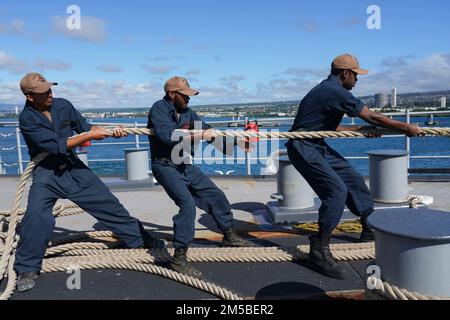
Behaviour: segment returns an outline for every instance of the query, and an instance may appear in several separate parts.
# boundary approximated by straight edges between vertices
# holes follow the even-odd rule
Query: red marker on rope
[[[259,129],[257,120],[255,120],[254,123],[252,123],[249,121],[247,121],[247,123],[245,125],[244,131],[257,132],[259,132]],[[250,142],[254,143],[259,141],[259,137],[249,137],[246,139],[249,143]]]

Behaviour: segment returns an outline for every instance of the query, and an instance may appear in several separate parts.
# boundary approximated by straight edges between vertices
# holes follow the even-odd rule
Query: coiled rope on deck
[[[373,289],[377,294],[388,299],[393,300],[449,300],[450,297],[427,296],[416,292],[411,292],[405,289],[400,288],[376,277],[371,276],[366,279],[374,285],[375,289]]]
[[[391,205],[399,205],[408,204],[410,208],[417,208],[422,201],[421,197],[417,196],[409,196],[404,200],[390,200],[374,199],[373,201],[376,203]]]
[[[114,241],[110,244],[100,243],[81,243],[67,244],[64,239],[52,242],[59,245],[48,248],[46,256],[61,254],[65,256],[53,258],[46,258],[43,263],[43,272],[66,271],[76,265],[78,269],[113,268],[142,271],[155,274],[175,280],[205,291],[224,299],[242,299],[238,295],[226,289],[207,282],[184,275],[168,269],[150,264],[159,261],[169,261],[171,249],[164,252],[147,251],[137,249],[133,250],[110,250],[117,245]],[[43,152],[30,162],[21,177],[15,194],[11,212],[2,211],[0,215],[9,216],[8,227],[8,232],[0,238],[1,249],[0,270],[0,281],[7,276],[8,280],[5,291],[0,295],[1,300],[10,298],[16,287],[17,276],[14,269],[15,251],[19,238],[16,228],[21,216],[25,211],[20,208],[20,204],[26,184],[33,170],[49,153]],[[301,246],[294,249],[273,247],[269,248],[232,248],[210,249],[192,248],[189,252],[188,260],[195,261],[259,262],[266,261],[289,261],[306,259],[309,246]],[[348,138],[369,137],[373,135],[374,131],[355,131],[293,132],[258,132],[216,131],[217,136],[244,138],[248,137],[258,137],[264,139],[287,139]],[[374,259],[374,253],[373,244],[346,244],[330,246],[337,260]],[[450,128],[422,128],[422,134],[432,136],[450,136]],[[54,216],[62,216],[68,208],[75,209],[76,214],[82,211],[74,205],[61,204],[53,209]],[[101,234],[87,233],[70,237],[70,241],[86,238],[105,237],[114,236],[110,233],[102,232]],[[140,135],[154,135],[152,131],[148,129],[132,128],[123,128],[125,133]],[[376,131],[381,134],[398,134],[394,132]],[[188,133],[195,133],[203,131],[184,131]]]

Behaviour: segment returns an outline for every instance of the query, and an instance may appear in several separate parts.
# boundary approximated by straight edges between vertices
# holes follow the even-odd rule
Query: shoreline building
[[[396,108],[397,106],[397,91],[396,87],[393,87],[391,90],[391,108]]]
[[[375,94],[375,107],[381,109],[387,106],[388,104],[388,95],[384,93],[379,93]]]
[[[444,109],[446,108],[446,97],[444,96],[442,97],[441,98],[441,108]]]

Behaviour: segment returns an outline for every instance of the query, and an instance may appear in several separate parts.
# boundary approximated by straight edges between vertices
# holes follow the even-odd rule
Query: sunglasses
[[[358,73],[354,72],[354,71],[349,69],[348,71],[350,71],[356,79],[357,75],[358,77]]]
[[[48,95],[53,92],[52,91],[50,88],[49,90],[43,93],[40,93],[30,92],[26,95]]]

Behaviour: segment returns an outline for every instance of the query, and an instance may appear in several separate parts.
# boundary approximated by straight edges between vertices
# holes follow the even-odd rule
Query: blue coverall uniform
[[[330,234],[338,224],[342,216],[345,205],[353,213],[361,217],[370,215],[374,211],[372,198],[363,178],[339,153],[334,150],[322,139],[291,139],[286,143],[289,159],[317,194],[322,202],[319,212],[319,228],[321,233]],[[364,103],[360,100],[355,98],[349,91],[343,88],[336,76],[330,75],[327,79],[311,90],[301,102],[294,122],[291,131],[336,131],[345,113],[351,117],[357,117],[364,107]]]
[[[72,105],[68,100],[55,98],[51,107],[51,122],[42,114],[27,103],[20,115],[19,121],[20,129],[28,147],[30,159],[45,151],[50,153],[34,170],[32,174],[33,180],[29,193],[27,210],[20,229],[20,239],[17,250],[15,264],[15,269],[17,273],[40,271],[44,255],[55,224],[55,219],[52,213],[53,206],[58,199],[69,199],[101,222],[107,228],[115,233],[129,249],[143,246],[142,232],[144,228],[137,219],[133,218],[97,176],[78,159],[73,150],[67,150],[67,141],[74,131],[78,133],[89,131],[91,126]]]
[[[194,129],[194,122],[201,121],[203,130],[210,129],[191,108],[185,108],[178,118],[174,105],[171,101],[164,99],[155,103],[150,110],[148,117],[148,123],[147,127],[154,130],[156,136],[149,136],[151,151],[152,169],[154,176],[170,197],[180,209],[178,214],[173,217],[174,229],[174,240],[173,244],[175,248],[186,248],[194,239],[195,226],[196,206],[213,216],[220,229],[224,231],[232,227],[233,220],[231,207],[224,193],[199,169],[195,166],[190,164],[174,164],[171,158],[172,149],[180,142],[171,136],[175,129]]]

